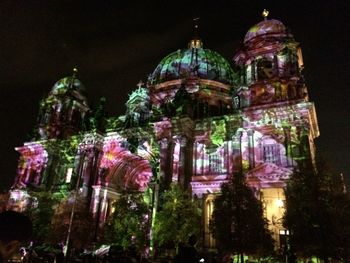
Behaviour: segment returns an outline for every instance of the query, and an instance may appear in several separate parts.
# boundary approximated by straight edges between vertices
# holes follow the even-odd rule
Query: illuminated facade
[[[126,114],[118,117],[105,117],[103,109],[104,100],[94,111],[89,108],[83,85],[75,76],[64,78],[56,83],[47,97],[41,102],[36,135],[31,141],[16,149],[20,155],[17,175],[12,194],[12,203],[23,207],[26,197],[24,193],[28,187],[39,187],[53,191],[60,189],[74,189],[78,181],[81,194],[90,201],[90,209],[101,226],[109,214],[113,203],[122,192],[141,192],[160,181],[166,188],[173,181],[203,200],[204,242],[206,247],[212,247],[216,244],[209,232],[208,224],[213,208],[213,200],[220,191],[220,185],[236,174],[244,173],[248,183],[265,205],[265,213],[276,240],[284,230],[281,224],[284,196],[283,187],[297,163],[312,161],[315,151],[313,141],[319,134],[314,104],[308,100],[307,89],[302,75],[303,61],[299,45],[280,20],[266,19],[250,28],[241,47],[232,59],[238,70],[234,73],[229,62],[216,52],[203,48],[203,44],[199,37],[194,37],[186,49],[176,51],[165,57],[158,65],[144,85],[141,81],[126,103]]]

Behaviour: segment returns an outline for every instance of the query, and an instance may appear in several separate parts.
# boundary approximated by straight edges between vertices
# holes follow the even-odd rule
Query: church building
[[[103,108],[105,100],[101,99],[99,106],[94,109],[89,108],[87,90],[77,76],[77,72],[56,82],[46,97],[41,102],[34,134],[31,140],[16,148],[19,155],[17,174],[11,193],[10,204],[20,210],[25,209],[29,188],[34,187],[54,192],[64,189],[71,191],[78,189],[90,205],[90,210],[98,224],[102,227],[115,202],[123,192],[142,192],[161,181],[166,187],[175,182],[202,202],[204,247],[215,247],[215,242],[209,232],[209,222],[213,208],[213,201],[220,190],[220,186],[236,174],[244,174],[247,183],[263,203],[265,215],[269,222],[269,227],[277,241],[287,233],[281,222],[284,210],[284,189],[287,180],[299,163],[313,161],[315,154],[314,139],[319,136],[319,132],[314,103],[309,101],[307,88],[303,76],[303,60],[300,46],[286,26],[280,21],[268,18],[266,11],[263,20],[250,28],[234,57],[226,59],[216,52],[207,48],[197,33],[189,42],[187,48],[177,50],[163,58],[144,82],[140,81],[126,103],[126,114],[121,116],[106,116]]]

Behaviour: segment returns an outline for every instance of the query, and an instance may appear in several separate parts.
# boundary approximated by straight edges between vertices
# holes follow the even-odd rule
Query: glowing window
[[[67,170],[65,182],[68,183],[72,182],[71,181],[72,174],[73,170],[73,168],[68,168]]]
[[[212,173],[220,173],[224,172],[223,161],[221,157],[218,153],[213,153],[209,155],[209,172]]]
[[[279,163],[279,153],[277,144],[268,144],[263,146],[263,152],[264,162],[272,163],[277,164]]]

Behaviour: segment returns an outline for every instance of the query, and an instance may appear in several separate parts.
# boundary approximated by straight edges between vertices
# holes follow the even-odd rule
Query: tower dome
[[[287,30],[285,26],[281,21],[274,19],[266,19],[264,20],[255,25],[250,28],[246,34],[244,39],[244,43],[251,42],[258,38],[258,37],[262,38],[267,37],[283,37],[288,35]]]
[[[201,42],[192,40],[189,45],[189,48],[176,51],[163,58],[149,78],[149,81],[153,84],[157,84],[171,80],[182,79],[190,77],[197,77],[201,79],[205,79],[212,80],[227,84],[232,84],[234,81],[234,73],[228,61],[215,51],[203,48]]]
[[[85,95],[85,89],[83,85],[76,77],[77,70],[75,68],[73,75],[69,77],[65,77],[56,82],[46,98],[41,99],[38,120],[39,134],[42,139],[60,138],[67,138],[81,130],[84,126],[86,114],[89,110],[88,104]]]
[[[86,91],[84,86],[80,80],[75,77],[75,75],[67,77],[65,77],[56,82],[52,88],[49,94],[50,95],[56,96],[65,95],[71,95],[77,99],[84,104],[87,104],[85,95]]]
[[[244,43],[234,56],[234,60],[237,66],[240,67],[242,72],[241,81],[242,88],[236,93],[235,98],[239,107],[244,107],[267,104],[274,102],[278,102],[295,99],[306,99],[306,92],[301,73],[303,66],[301,50],[299,44],[283,23],[278,20],[267,18],[269,12],[265,9],[263,13],[264,20],[251,27],[245,36]]]

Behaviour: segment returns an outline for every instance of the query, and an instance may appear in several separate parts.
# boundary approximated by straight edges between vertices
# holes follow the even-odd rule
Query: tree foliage
[[[2,192],[4,193],[0,193],[0,212],[5,211],[7,208],[8,203],[10,196],[9,192]]]
[[[200,236],[201,218],[201,210],[195,200],[192,200],[189,194],[181,189],[179,185],[171,185],[170,189],[164,192],[162,198],[162,205],[160,211],[158,212],[155,220],[154,235],[155,242],[157,247],[173,247],[177,248],[180,242],[186,243],[191,235]]]
[[[243,258],[243,254],[262,256],[272,255],[273,251],[273,241],[270,233],[267,227],[267,221],[263,216],[263,210],[261,202],[255,197],[253,192],[246,184],[241,175],[236,175],[232,180],[227,183],[222,184],[221,193],[214,201],[214,209],[210,226],[212,233],[218,244],[218,248],[223,252],[237,254],[241,255],[241,261]]]
[[[341,175],[332,172],[324,161],[318,161],[316,170],[312,165],[306,166],[300,165],[299,169],[295,171],[291,177],[286,189],[286,211],[284,219],[284,226],[289,229],[291,234],[290,239],[292,249],[301,257],[308,257],[315,256],[327,260],[328,258],[339,259],[349,257],[350,245],[350,201],[349,194],[345,193],[345,190]]]
[[[69,224],[70,226],[70,220],[74,203],[75,202],[74,215],[73,220],[71,226],[71,233],[70,235],[71,245],[76,248],[81,248],[87,245],[92,241],[93,235],[95,228],[95,223],[89,210],[89,206],[87,201],[81,196],[77,195],[75,199],[74,191],[68,198],[64,198],[57,207],[55,211],[54,215],[51,221],[51,226],[50,241],[54,243],[58,243],[65,242],[68,234]]]
[[[115,210],[107,220],[104,231],[104,240],[109,243],[119,245],[126,249],[131,246],[136,246],[139,251],[143,251],[148,243],[150,219],[150,211],[141,194],[124,194],[115,202],[114,206]]]
[[[54,195],[48,191],[43,191],[37,192],[34,191],[30,192],[31,200],[31,205],[27,212],[32,221],[33,225],[33,237],[35,241],[42,242],[46,242],[48,241],[47,237],[51,231],[51,220],[54,214],[54,212],[60,200],[58,196]]]

